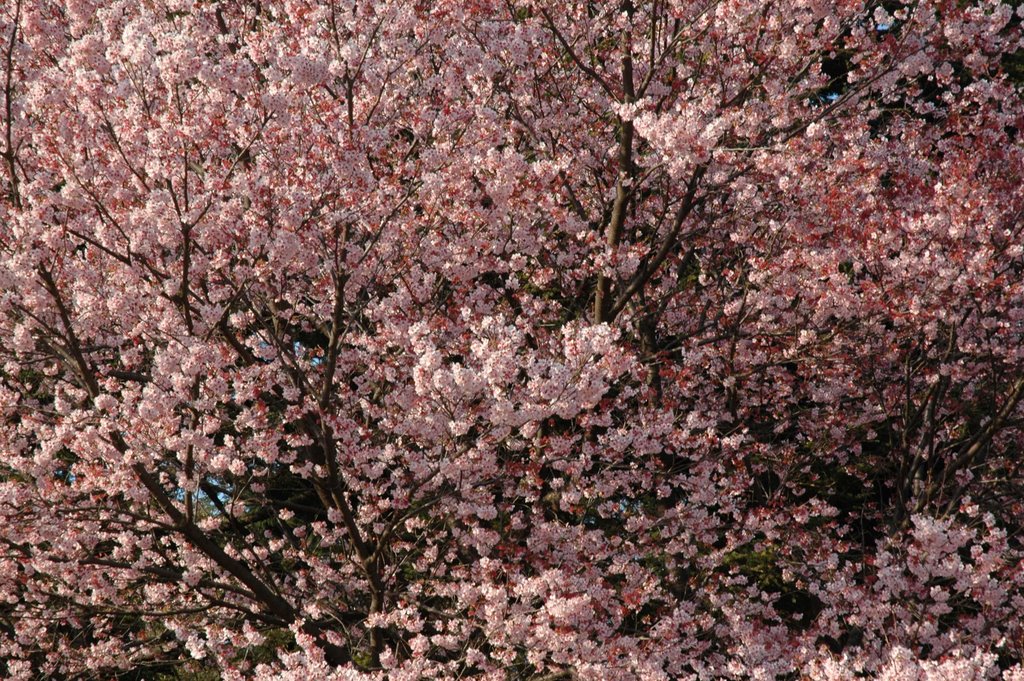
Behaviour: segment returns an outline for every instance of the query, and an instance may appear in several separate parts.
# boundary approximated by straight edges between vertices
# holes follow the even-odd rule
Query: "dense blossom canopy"
[[[1024,11],[990,0],[1,0],[0,54],[0,675],[11,678],[648,680],[689,679],[1024,679],[1024,144],[1024,107],[1012,77]]]

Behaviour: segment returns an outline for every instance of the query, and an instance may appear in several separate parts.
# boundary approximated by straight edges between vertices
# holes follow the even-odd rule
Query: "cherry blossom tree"
[[[0,673],[7,678],[442,679],[987,679],[1024,680],[1024,192],[1024,107],[1010,68],[1021,43],[1021,10],[995,0],[434,0],[2,0],[0,37]]]

